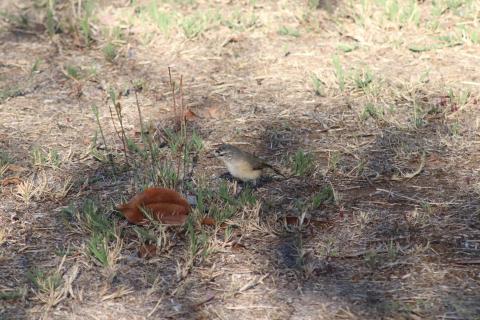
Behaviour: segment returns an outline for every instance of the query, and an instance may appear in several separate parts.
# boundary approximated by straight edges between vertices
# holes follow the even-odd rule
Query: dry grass
[[[155,318],[178,319],[479,319],[480,206],[479,141],[479,4],[472,0],[409,1],[216,1],[190,0],[126,1],[68,1],[0,3],[0,296],[0,319],[140,319]],[[114,208],[134,194],[151,185],[174,187],[197,203],[185,227],[168,228],[159,224],[143,228],[127,224]],[[206,157],[212,146],[220,142],[235,142],[267,159],[292,177],[286,180],[269,178],[254,189],[220,177],[225,168]],[[216,218],[216,226],[200,225],[205,216]],[[293,215],[299,224],[286,224]],[[180,118],[188,110],[187,122]]]

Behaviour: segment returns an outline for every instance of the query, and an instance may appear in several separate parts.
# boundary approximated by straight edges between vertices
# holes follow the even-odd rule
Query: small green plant
[[[374,105],[370,103],[367,103],[364,108],[363,112],[361,113],[360,118],[363,122],[364,121],[370,118],[375,119],[379,119],[382,115],[383,117],[383,111],[379,109]]]
[[[74,79],[79,80],[81,77],[80,70],[75,66],[71,65],[67,65],[66,68],[66,72],[68,76]]]
[[[35,268],[27,272],[27,278],[32,282],[35,287],[35,293],[38,299],[44,303],[48,309],[49,308],[56,305],[62,301],[66,297],[67,291],[63,288],[64,281],[62,277],[61,271],[65,257],[60,264],[55,270],[49,271],[44,271],[38,268]]]
[[[190,138],[190,142],[189,145],[191,146],[188,148],[195,152],[200,152],[203,148],[203,142],[202,138],[198,135],[196,131],[193,131],[193,132]]]
[[[320,253],[321,256],[328,257],[333,257],[338,256],[338,249],[334,239],[330,238],[328,238],[324,243],[319,253]]]
[[[176,132],[168,128],[166,128],[162,131],[164,132],[164,137],[167,143],[173,154],[175,154],[179,152],[181,147],[182,147],[183,142],[183,138],[180,132]]]
[[[324,83],[320,80],[316,74],[312,74],[311,77],[312,85],[314,89],[315,94],[318,96],[325,96],[324,89]]]
[[[357,88],[365,90],[372,82],[373,80],[373,74],[368,70],[363,70],[356,72],[353,77],[354,82]]]
[[[88,251],[91,256],[95,258],[98,263],[102,266],[107,267],[109,266],[109,261],[108,257],[109,247],[107,238],[103,235],[99,234],[93,234],[89,240],[87,244]]]
[[[245,187],[239,195],[237,201],[237,206],[242,207],[247,205],[251,205],[255,204],[257,200],[253,191],[250,187]]]
[[[230,194],[229,186],[227,182],[223,180],[222,180],[220,184],[218,192],[219,196],[222,200],[228,204],[233,204],[235,201],[234,197]]]
[[[307,3],[308,7],[311,9],[316,9],[320,7],[320,0],[308,0]]]
[[[195,191],[196,191],[197,205],[198,212],[205,212],[207,208],[207,204],[210,202],[213,195],[213,193],[209,187],[205,186],[201,187],[197,187]],[[189,186],[189,190],[193,190],[193,186]]]
[[[7,165],[14,162],[10,155],[5,151],[1,150],[0,151],[0,167]]]
[[[2,11],[0,11],[0,17],[4,18],[7,22],[20,29],[27,29],[29,25],[29,17],[25,14],[17,14],[19,15],[12,14]]]
[[[31,157],[34,166],[45,166],[53,168],[57,168],[60,166],[61,162],[60,156],[57,150],[53,149],[52,149],[47,152],[45,152],[41,149],[37,147],[36,147],[34,148],[33,148]]]
[[[14,86],[15,87],[8,87],[4,89],[0,89],[0,102],[4,102],[2,101],[9,99],[7,98],[12,98],[23,95],[24,93],[24,91],[18,87]]]
[[[127,141],[127,146],[128,150],[135,153],[140,154],[145,158],[148,156],[147,154],[142,152],[141,148],[139,146],[134,140],[127,137],[126,143]]]
[[[164,11],[159,10],[158,3],[157,5],[157,0],[153,0],[147,8],[147,11],[150,18],[153,22],[160,30],[160,31],[164,33],[168,33],[174,22],[175,18],[172,14]]]
[[[302,150],[298,150],[292,158],[291,163],[292,161],[292,167],[294,174],[301,176],[304,176],[312,172],[314,168],[314,159],[312,154],[308,153],[306,153]]]
[[[177,172],[174,167],[167,163],[163,163],[157,168],[156,173],[156,177],[160,184],[161,185],[167,188],[174,188],[178,185],[179,179]]]
[[[227,204],[223,205],[219,205],[213,206],[210,209],[210,213],[218,224],[220,224],[233,217],[237,210],[235,205]]]
[[[466,90],[459,90],[458,92],[454,92],[452,88],[448,90],[448,95],[451,101],[459,107],[462,107],[467,104],[471,95],[471,93],[468,89]]]
[[[208,11],[206,12],[199,12],[193,15],[184,17],[180,24],[185,36],[189,39],[195,38],[204,32],[207,28],[211,28],[213,25],[218,24],[222,21],[222,17],[219,12],[215,11]]]
[[[397,1],[399,0],[382,0],[379,2],[383,4],[383,9],[388,20],[394,22],[402,24],[407,24],[411,23],[418,26],[420,21],[420,11],[417,2],[413,0],[402,2]]]
[[[454,11],[465,5],[468,1],[462,0],[446,0],[445,2],[444,0],[444,5],[446,5],[447,9],[450,10]]]
[[[0,301],[3,300],[15,300],[20,299],[26,295],[27,294],[27,290],[25,288],[22,288],[18,289],[1,291],[0,294]]]
[[[251,28],[256,26],[258,22],[259,18],[252,12],[251,14],[247,16],[243,15],[240,11],[237,10],[232,13],[230,17],[223,19],[222,24],[226,26],[231,29],[239,31],[244,31]]]
[[[116,43],[116,42],[125,40],[125,35],[121,27],[117,26],[111,27],[113,28],[106,27],[102,32],[105,38],[110,40],[112,42]]]
[[[458,136],[460,135],[461,125],[458,121],[453,123],[449,126],[449,131],[452,136]]]
[[[81,222],[82,227],[86,229],[90,234],[98,236],[102,235],[108,239],[112,238],[115,234],[114,226],[112,220],[108,218],[101,212],[99,208],[93,200],[87,199],[84,203],[82,209],[76,212],[76,216],[77,220]]]
[[[44,151],[37,147],[34,147],[32,151],[32,161],[34,166],[44,166],[47,162],[47,157]]]
[[[44,293],[51,291],[49,290],[54,290],[58,288],[62,285],[62,277],[56,272],[46,272],[41,270],[35,267],[34,269],[27,273],[27,277],[30,279],[37,289]]]
[[[480,44],[480,31],[472,29],[469,34],[470,40],[473,44]]]
[[[345,53],[351,52],[355,50],[359,47],[357,44],[340,44],[338,45],[337,45],[336,49],[341,51]]]
[[[30,78],[35,74],[38,72],[39,65],[41,64],[42,60],[40,58],[36,58],[35,61],[32,66],[30,70]]]
[[[109,237],[105,235],[97,234],[92,234],[90,238],[87,243],[86,251],[88,255],[92,257],[94,262],[99,266],[103,267],[103,272],[110,282],[113,279],[116,273],[117,267],[117,262],[120,257],[120,255],[122,248],[122,242],[120,238],[115,234],[115,240],[112,242],[109,241]]]
[[[206,258],[211,252],[208,244],[209,240],[208,234],[203,230],[197,235],[194,225],[193,217],[189,217],[187,221],[187,233],[189,241],[189,253],[192,260],[200,254],[201,258]]]
[[[397,259],[398,255],[398,248],[396,243],[392,240],[386,245],[388,257],[391,261],[395,261]]]
[[[364,256],[364,261],[366,265],[373,269],[377,268],[380,264],[380,257],[377,253],[377,252],[373,250],[369,250]]]
[[[203,21],[197,17],[195,16],[191,16],[193,17],[188,17],[184,18],[181,24],[181,26],[185,35],[188,39],[192,39],[196,37],[202,33],[205,29],[205,25]]]
[[[149,231],[141,228],[136,228],[135,230],[139,236],[142,243],[150,242],[155,243],[155,245],[158,250],[161,250],[169,246],[170,241],[170,237],[167,231],[168,226],[160,223],[152,217],[151,213],[148,209],[140,208],[142,212],[147,218],[150,222]]]
[[[323,203],[334,201],[334,192],[331,186],[330,185],[325,187],[321,190],[321,191],[313,196],[312,203],[313,208],[316,209],[320,207]]]
[[[345,87],[345,74],[340,62],[339,57],[336,55],[335,55],[332,60],[332,61],[337,79],[338,84],[341,91],[344,91]]]
[[[278,29],[277,33],[280,35],[285,36],[297,37],[300,37],[300,33],[297,29],[288,27],[286,26],[282,26]]]
[[[103,49],[103,53],[106,60],[107,61],[111,63],[112,63],[117,56],[118,54],[117,48],[111,43],[107,43],[104,47]]]
[[[424,126],[425,126],[426,122],[425,123],[424,117],[426,113],[424,111],[420,106],[415,103],[414,106],[412,123],[415,128],[420,128]]]
[[[338,168],[338,164],[340,163],[341,157],[341,153],[337,151],[336,151],[329,153],[328,164],[328,169],[331,171],[336,171]]]
[[[47,6],[46,23],[46,28],[49,36],[52,37],[56,32],[58,27],[55,18],[55,0],[48,0]]]
[[[87,45],[90,45],[93,40],[93,33],[90,26],[91,19],[93,15],[94,5],[94,0],[86,0],[82,2],[82,4],[83,14],[79,21],[80,27],[80,33],[84,40]]]

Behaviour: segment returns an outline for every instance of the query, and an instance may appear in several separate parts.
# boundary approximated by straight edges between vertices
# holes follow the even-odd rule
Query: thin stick
[[[182,181],[181,190],[184,191],[184,187],[187,169],[187,131],[185,113],[184,108],[183,87],[183,75],[181,75],[180,82],[180,88],[181,110],[181,133],[183,137],[183,176]]]
[[[108,106],[110,114],[112,121],[112,122],[115,132],[120,140],[122,139],[120,135],[121,134],[119,134],[114,121],[114,117],[113,112],[109,103],[108,104],[108,100],[107,98],[107,103],[106,103]]]
[[[125,133],[125,131],[123,125],[123,121],[121,111],[121,106],[120,102],[118,102],[115,104],[115,108],[118,119],[120,123],[121,130],[122,136],[122,141],[124,154],[127,166],[128,165],[129,165],[127,153],[126,140],[127,139]]]
[[[103,131],[99,118],[99,111],[97,106],[96,105],[92,105],[92,109],[94,113],[101,135],[104,142],[105,148],[108,149],[107,146],[107,144]]]
[[[175,85],[173,81],[172,82],[171,69],[172,68],[168,67],[169,76],[170,84],[172,91],[173,102],[174,110],[174,115],[176,120],[177,118],[177,110],[176,106],[175,91]]]
[[[145,133],[144,124],[142,115],[141,110],[139,103],[138,97],[137,90],[135,86],[132,81],[131,81],[134,91],[136,102],[137,109],[138,111],[140,124],[142,141],[145,145]],[[155,160],[154,162],[155,157],[154,152],[152,140],[150,134],[148,134],[147,139],[146,139],[150,150],[150,154],[152,171],[152,180],[153,182],[155,168],[154,170]]]
[[[108,150],[107,142],[105,137],[103,131],[99,118],[99,111],[97,106],[96,105],[92,105],[92,109],[95,115],[100,132],[105,146],[105,150]],[[111,154],[108,154],[108,158],[111,165],[112,166],[113,174],[116,175],[116,170],[114,162],[111,156]]]
[[[392,196],[405,199],[419,204],[437,205],[439,205],[437,206],[458,204],[459,203],[454,201],[444,202],[437,202],[418,199],[407,196],[384,189],[378,188],[376,188],[376,191],[386,193],[390,196]]]

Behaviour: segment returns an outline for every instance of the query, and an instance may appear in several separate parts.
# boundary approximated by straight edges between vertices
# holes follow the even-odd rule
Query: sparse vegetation
[[[0,10],[0,32],[5,50],[0,50],[0,318],[70,319],[90,315],[97,318],[237,318],[242,319],[333,318],[352,319],[402,318],[475,319],[480,314],[477,269],[480,174],[478,170],[479,63],[478,0],[259,1],[230,1],[158,0],[117,2],[44,0],[19,5],[6,1]],[[122,204],[151,186],[174,189],[192,206],[182,225],[160,224],[151,206],[139,206],[148,223],[136,226],[125,219]],[[285,172],[284,180],[269,171],[258,181],[244,183],[229,176],[221,161],[209,157],[219,143],[232,143],[253,152]],[[159,208],[170,201],[156,199]]]
[[[111,43],[107,43],[103,49],[104,56],[107,61],[112,63],[117,56],[118,54],[118,52],[115,46]]]
[[[311,76],[312,83],[314,90],[315,94],[319,96],[323,96],[325,95],[323,86],[324,86],[323,82],[319,79],[317,75],[313,74]]]
[[[292,169],[295,174],[300,176],[304,176],[311,173],[314,168],[314,159],[312,154],[304,152],[303,150],[298,150],[292,158]]]
[[[278,34],[284,36],[300,37],[300,33],[297,29],[285,26],[281,26],[278,31]]]

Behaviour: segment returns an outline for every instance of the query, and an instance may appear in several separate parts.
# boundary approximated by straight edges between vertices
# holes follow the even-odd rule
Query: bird
[[[223,144],[213,151],[214,156],[223,161],[229,172],[233,177],[245,182],[256,182],[261,176],[264,169],[270,169],[281,176],[287,178],[280,171],[263,160],[230,144]]]

